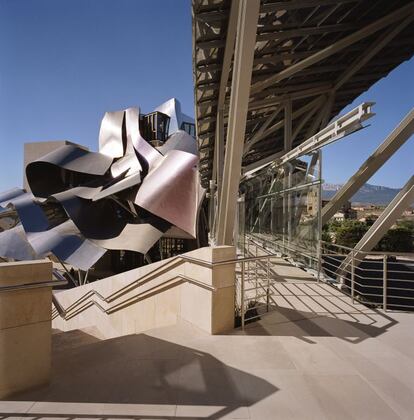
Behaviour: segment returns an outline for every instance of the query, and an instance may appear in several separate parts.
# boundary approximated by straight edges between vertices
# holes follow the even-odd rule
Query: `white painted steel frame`
[[[222,188],[218,213],[217,235],[216,239],[218,245],[231,245],[233,241],[237,203],[237,199],[240,177],[249,98],[258,19],[260,6],[260,0],[241,0],[239,4],[236,41],[234,58],[230,105],[227,133],[227,142],[225,156]]]
[[[352,197],[377,171],[414,133],[414,107],[366,161],[365,161],[354,175],[342,187],[322,210],[322,224],[327,223],[332,216],[339,210],[344,203],[352,198]]]

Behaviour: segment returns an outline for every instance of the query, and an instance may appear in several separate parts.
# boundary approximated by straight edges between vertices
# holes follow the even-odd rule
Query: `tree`
[[[414,234],[414,220],[413,220],[404,219],[397,222],[397,226],[400,227],[405,228],[411,231],[412,234]]]
[[[373,225],[374,223],[378,218],[378,216],[374,214],[369,214],[371,215],[367,215],[365,219],[365,222],[369,227]]]
[[[332,243],[332,238],[331,234],[327,231],[324,230],[322,231],[321,240],[325,242]]]
[[[336,231],[336,244],[352,248],[355,246],[368,230],[368,226],[363,222],[356,221],[352,220],[345,220],[342,224]]]
[[[411,252],[414,250],[413,241],[413,232],[409,228],[397,226],[397,227],[389,230],[380,241],[376,248],[376,250],[387,252]]]

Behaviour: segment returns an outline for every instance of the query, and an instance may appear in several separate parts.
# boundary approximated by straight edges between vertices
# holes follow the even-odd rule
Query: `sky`
[[[97,150],[100,122],[105,112],[140,106],[143,112],[149,112],[172,96],[178,98],[185,114],[194,115],[192,65],[191,0],[0,0],[0,143],[2,152],[0,156],[0,191],[21,185],[23,169],[23,146],[26,141],[68,140],[88,146],[92,150]],[[327,182],[340,183],[346,181],[412,107],[414,102],[414,59],[399,67],[355,101],[348,109],[364,101],[375,101],[376,116],[369,121],[371,126],[324,149],[323,177]],[[370,181],[370,183],[400,188],[414,171],[414,142],[412,138]]]

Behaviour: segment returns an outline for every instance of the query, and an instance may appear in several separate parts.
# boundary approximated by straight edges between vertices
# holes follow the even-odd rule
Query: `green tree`
[[[336,232],[336,243],[340,245],[349,247],[353,248],[359,241],[367,231],[368,227],[366,223],[353,220],[345,220],[341,225]]]
[[[404,219],[397,222],[397,226],[400,227],[405,228],[409,230],[414,234],[414,220],[410,220]]]
[[[322,241],[332,243],[332,239],[331,235],[328,231],[324,230],[323,229],[321,237]]]
[[[413,241],[413,233],[410,229],[405,227],[397,226],[398,227],[389,230],[380,241],[376,248],[376,250],[387,252],[411,252],[414,250]]]
[[[374,214],[369,214],[371,215],[367,215],[365,219],[366,221],[367,226],[372,226],[375,221],[377,220],[378,216],[377,216]]]

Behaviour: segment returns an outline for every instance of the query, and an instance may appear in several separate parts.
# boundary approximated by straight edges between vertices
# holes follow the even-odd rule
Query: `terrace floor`
[[[226,335],[211,336],[186,323],[104,341],[94,338],[94,331],[55,332],[53,336],[53,355],[52,382],[47,386],[15,396],[11,401],[0,401],[0,419],[52,420],[81,419],[105,420],[112,419],[255,419],[259,420],[288,419],[414,419],[414,314],[378,311],[358,304],[353,305],[349,298],[330,286],[317,283],[302,270],[281,261],[275,271],[281,280],[275,284],[274,311],[256,322],[248,324],[245,330],[235,330]]]

